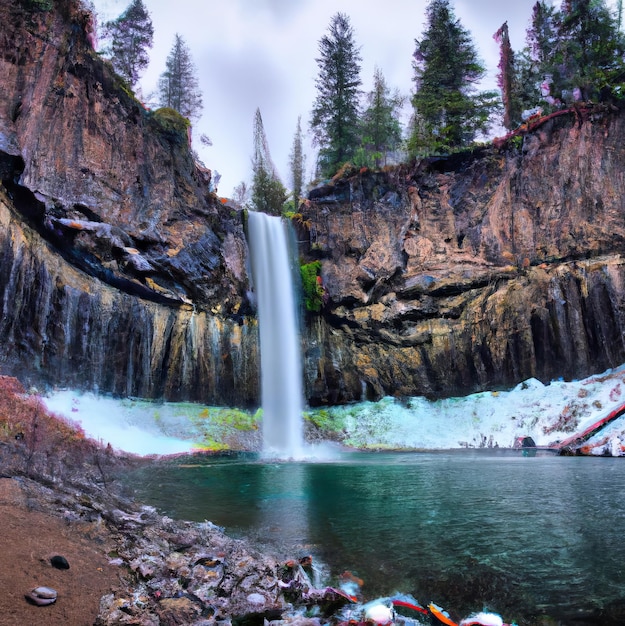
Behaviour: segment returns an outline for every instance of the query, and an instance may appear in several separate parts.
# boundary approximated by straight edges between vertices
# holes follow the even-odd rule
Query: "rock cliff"
[[[547,382],[552,379],[581,377],[624,362],[624,263],[621,255],[625,238],[624,204],[625,126],[622,114],[615,107],[587,106],[546,122],[524,136],[522,148],[484,149],[447,158],[429,159],[383,172],[346,172],[312,191],[301,221],[308,227],[308,255],[322,260],[322,273],[329,300],[323,319],[310,324],[306,344],[306,376],[313,401],[336,403],[361,397],[376,398],[384,394],[448,396],[513,385],[532,376]]]
[[[0,296],[2,305],[0,370],[34,384],[69,385],[119,394],[247,406],[258,403],[258,336],[250,292],[242,214],[211,193],[211,173],[192,158],[184,121],[169,112],[147,112],[91,48],[89,17],[73,0],[58,0],[54,10],[33,10],[44,3],[0,0]],[[303,330],[304,376],[307,401],[316,405],[395,395],[447,396],[510,386],[532,376],[544,380],[581,377],[625,362],[624,265],[625,118],[617,108],[586,106],[541,124],[523,136],[522,145],[484,148],[446,158],[428,159],[379,172],[347,170],[311,192],[296,223],[303,259],[320,259],[327,301],[320,315],[307,316]]]
[[[27,383],[57,385],[114,393],[123,396],[201,401],[233,406],[254,406],[258,396],[257,326],[253,318],[230,319],[186,306],[174,306],[139,297],[91,276],[69,263],[58,250],[22,221],[5,192],[0,192],[0,304],[2,311],[0,326],[0,366],[3,372],[11,372]]]
[[[0,175],[16,207],[34,228],[69,260],[87,272],[119,288],[148,299],[174,304],[191,300],[205,308],[216,307],[229,313],[238,311],[243,300],[247,278],[243,263],[246,253],[240,220],[210,192],[211,172],[195,162],[188,144],[186,120],[170,110],[147,111],[106,63],[102,61],[90,46],[90,18],[75,0],[55,2],[55,10],[35,10],[37,2],[0,0],[1,41],[0,73]]]
[[[33,383],[68,385],[130,395],[211,401],[231,405],[255,403],[258,393],[257,338],[255,318],[245,317],[248,283],[246,264],[247,249],[240,215],[210,191],[211,172],[195,161],[190,149],[185,121],[170,111],[147,111],[90,45],[90,16],[73,0],[61,0],[45,11],[45,3],[0,0],[0,229],[2,321],[0,327],[2,369]]]

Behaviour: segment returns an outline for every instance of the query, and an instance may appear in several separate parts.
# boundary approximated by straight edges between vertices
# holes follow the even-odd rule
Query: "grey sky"
[[[361,48],[363,91],[369,91],[376,65],[380,67],[389,87],[408,95],[412,92],[412,57],[415,39],[422,35],[427,0],[181,0],[144,0],[152,18],[155,34],[150,66],[140,81],[144,100],[154,91],[177,32],[181,35],[189,47],[196,66],[204,101],[203,115],[193,130],[196,150],[207,166],[221,173],[220,195],[228,195],[241,180],[251,181],[252,127],[255,109],[260,108],[271,154],[285,184],[289,186],[288,160],[299,114],[304,132],[308,132],[308,119],[316,94],[314,83],[317,73],[318,41],[326,32],[332,16],[339,10],[350,17],[356,43]],[[456,15],[470,32],[488,71],[483,88],[495,88],[499,48],[491,37],[504,21],[508,22],[512,45],[515,50],[522,48],[535,0],[452,0]],[[130,0],[93,0],[102,21],[116,17],[126,8]],[[213,147],[201,146],[198,138],[203,132],[213,140]],[[312,172],[313,158],[310,154],[307,164],[307,176]]]

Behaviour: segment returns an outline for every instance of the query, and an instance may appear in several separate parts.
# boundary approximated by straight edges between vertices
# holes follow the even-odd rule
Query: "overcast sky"
[[[206,165],[222,175],[218,193],[227,196],[241,180],[251,183],[251,158],[253,143],[253,119],[256,108],[260,108],[271,155],[285,185],[290,186],[288,163],[298,117],[302,116],[302,127],[309,143],[308,120],[316,94],[318,43],[327,30],[333,15],[340,11],[348,15],[362,56],[362,89],[370,91],[375,67],[380,67],[389,87],[410,96],[413,89],[411,64],[416,38],[420,38],[423,30],[427,0],[177,0],[144,0],[154,25],[154,45],[150,53],[151,62],[140,83],[144,100],[154,91],[177,32],[189,46],[196,68],[204,103],[202,116],[193,129],[194,147]],[[483,88],[495,88],[499,48],[491,37],[504,21],[508,22],[513,49],[518,50],[523,47],[534,0],[451,0],[456,16],[470,32],[488,71]],[[129,4],[131,0],[94,0],[100,22],[117,17]],[[204,147],[198,140],[203,133],[211,138],[214,146]],[[307,161],[307,180],[312,176],[314,154]]]

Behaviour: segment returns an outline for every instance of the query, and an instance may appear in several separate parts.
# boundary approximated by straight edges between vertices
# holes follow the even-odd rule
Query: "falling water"
[[[248,223],[248,236],[251,254],[252,272],[256,294],[259,325],[261,361],[261,394],[263,413],[263,451],[265,456],[281,458],[300,458],[303,453],[303,433],[302,414],[303,404],[301,355],[300,354],[298,320],[293,282],[293,273],[289,249],[286,225],[281,218],[250,211]]]

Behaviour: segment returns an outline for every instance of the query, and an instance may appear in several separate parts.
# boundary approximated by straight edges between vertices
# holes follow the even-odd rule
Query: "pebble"
[[[58,569],[69,569],[70,566],[66,558],[60,555],[56,555],[51,557],[50,561],[52,566]]]
[[[265,598],[262,594],[254,592],[254,593],[249,594],[246,599],[249,604],[252,605],[263,606],[265,603]]]
[[[57,591],[51,588],[42,586],[33,589],[28,593],[26,595],[27,600],[39,606],[49,605],[55,602],[57,598]]]
[[[380,625],[393,623],[393,612],[391,608],[383,604],[376,604],[366,609],[365,616],[365,620]]]

